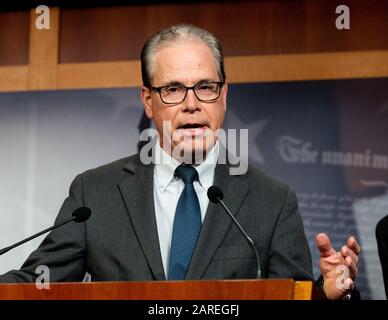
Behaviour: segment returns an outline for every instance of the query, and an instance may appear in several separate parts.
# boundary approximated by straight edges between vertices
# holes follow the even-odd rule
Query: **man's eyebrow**
[[[210,82],[215,82],[215,80],[213,79],[202,79],[198,81],[197,84],[199,83]]]
[[[183,84],[177,81],[172,81],[170,82],[169,82],[163,85],[164,86],[184,86]]]
[[[185,85],[178,81],[172,81],[170,82],[169,82],[163,85],[164,86],[185,86]],[[198,84],[206,82],[213,82],[216,80],[212,79],[203,79],[199,80],[199,81],[195,83],[195,85]]]

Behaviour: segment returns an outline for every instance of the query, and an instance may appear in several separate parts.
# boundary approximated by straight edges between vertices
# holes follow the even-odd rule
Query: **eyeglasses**
[[[191,87],[187,87],[181,84],[177,84],[157,87],[152,87],[150,89],[158,92],[163,103],[168,104],[177,104],[182,103],[185,99],[187,95],[188,90],[193,90],[194,93],[197,99],[202,102],[209,103],[215,102],[220,96],[221,89],[224,83],[222,82],[205,81],[201,81]]]

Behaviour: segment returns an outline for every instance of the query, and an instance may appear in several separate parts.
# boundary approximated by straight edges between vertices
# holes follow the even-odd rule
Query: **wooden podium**
[[[271,279],[269,280],[214,280],[178,281],[121,282],[101,282],[79,283],[51,283],[48,289],[38,289],[35,284],[0,284],[0,300],[307,300],[319,298],[311,281],[294,281],[290,279]]]

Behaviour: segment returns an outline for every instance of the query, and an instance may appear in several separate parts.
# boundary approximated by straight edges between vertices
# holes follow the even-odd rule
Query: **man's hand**
[[[317,247],[320,253],[320,270],[324,280],[323,289],[328,299],[341,299],[355,287],[355,278],[357,274],[360,249],[360,246],[354,237],[350,237],[347,242],[347,245],[343,246],[340,251],[336,252],[332,246],[330,240],[326,234],[322,233],[317,235],[316,240]]]

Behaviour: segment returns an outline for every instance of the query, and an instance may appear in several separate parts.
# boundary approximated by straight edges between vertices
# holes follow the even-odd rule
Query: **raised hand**
[[[324,280],[323,289],[328,299],[341,299],[355,287],[355,280],[358,270],[358,263],[359,259],[358,256],[361,250],[357,240],[353,237],[349,238],[346,245],[343,246],[340,251],[336,251],[332,246],[330,239],[326,234],[322,233],[317,235],[316,240],[317,247],[320,253],[320,270]]]

